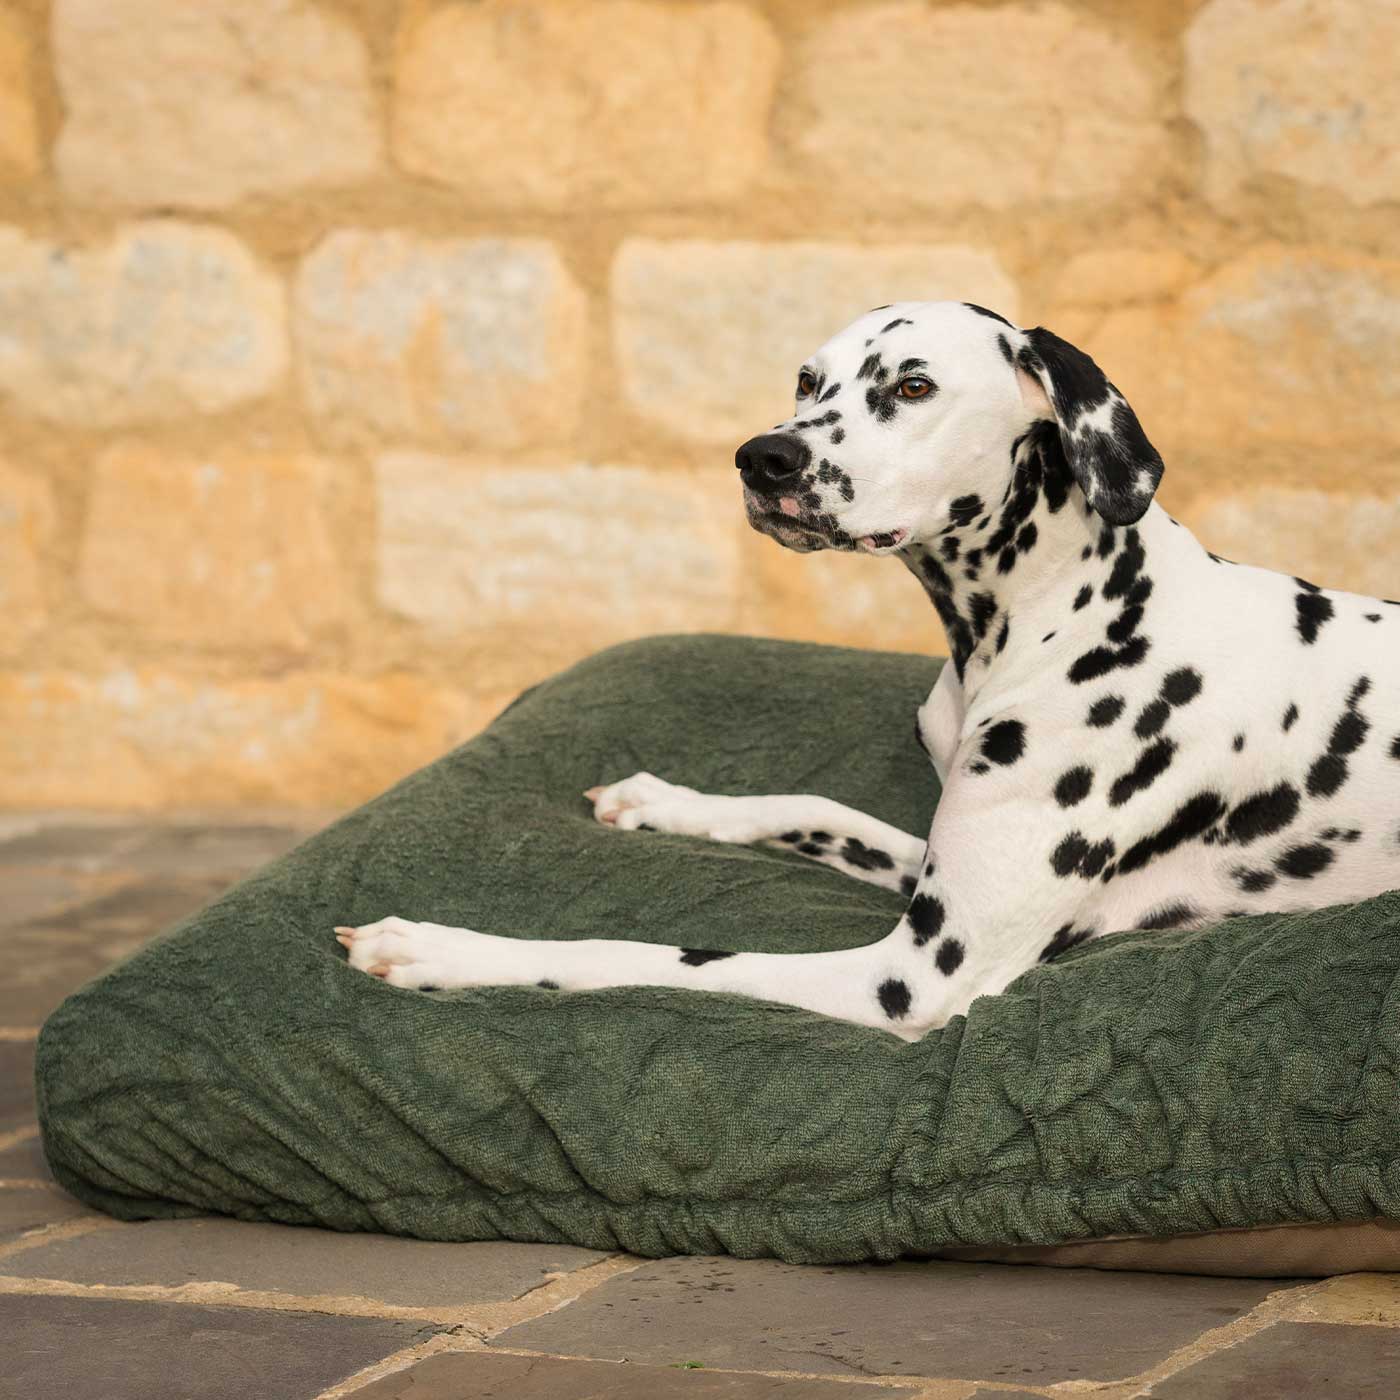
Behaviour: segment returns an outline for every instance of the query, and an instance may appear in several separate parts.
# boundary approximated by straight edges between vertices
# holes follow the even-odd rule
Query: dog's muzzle
[[[771,433],[754,437],[740,446],[735,455],[735,462],[745,486],[755,492],[763,494],[779,494],[792,491],[798,484],[798,478],[811,462],[811,449],[799,438],[780,433]]]

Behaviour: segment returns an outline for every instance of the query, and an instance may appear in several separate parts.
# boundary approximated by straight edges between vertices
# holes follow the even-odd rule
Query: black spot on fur
[[[1176,748],[1175,743],[1169,739],[1160,739],[1142,750],[1133,768],[1115,780],[1110,790],[1109,801],[1112,807],[1122,806],[1137,793],[1146,790],[1171,764]]]
[[[1183,706],[1198,696],[1202,688],[1202,678],[1193,668],[1183,667],[1171,672],[1164,680],[1161,691],[1161,697],[1173,706]]]
[[[935,896],[922,893],[915,895],[905,914],[913,931],[915,946],[922,946],[938,935],[942,928],[946,916],[943,902]]]
[[[863,870],[890,869],[894,868],[894,862],[890,855],[882,850],[868,847],[857,838],[849,836],[840,852],[841,858],[849,864]]]
[[[911,325],[914,323],[906,318],[895,318],[881,328],[880,334],[887,333],[892,330],[901,325]]]
[[[997,612],[997,602],[994,594],[983,592],[972,595],[970,605],[974,635],[979,641],[985,636]]]
[[[1090,792],[1093,780],[1093,771],[1085,765],[1078,765],[1066,771],[1055,784],[1054,795],[1059,805],[1066,808],[1075,805],[1084,799]]]
[[[1297,632],[1305,644],[1314,644],[1320,630],[1334,615],[1334,609],[1330,600],[1318,592],[1300,591],[1295,598]]]
[[[951,502],[949,509],[950,517],[954,524],[963,527],[969,526],[984,509],[984,504],[981,497],[974,493],[956,498]]]
[[[1082,833],[1075,831],[1066,836],[1055,849],[1051,856],[1051,867],[1056,875],[1064,879],[1076,874],[1088,879],[1096,878],[1114,854],[1114,843],[1110,838],[1095,844],[1089,843]]]
[[[1356,707],[1361,699],[1370,691],[1370,677],[1362,676],[1354,685],[1347,699],[1343,712],[1336,722],[1329,738],[1327,752],[1316,760],[1309,769],[1307,787],[1308,795],[1316,797],[1331,797],[1342,787],[1348,778],[1347,758],[1362,745],[1370,729],[1369,722]]]
[[[1277,876],[1270,871],[1237,867],[1231,874],[1242,890],[1251,893],[1259,893],[1270,889],[1277,881]]]
[[[1130,528],[1126,532],[1123,547],[1116,558],[1109,578],[1103,586],[1101,595],[1109,601],[1126,595],[1136,580],[1146,560],[1146,555],[1138,529]]]
[[[905,874],[900,878],[900,888],[901,892],[905,897],[909,897],[913,895],[917,888],[917,882],[914,876]]]
[[[1290,847],[1275,863],[1276,867],[1282,874],[1295,879],[1311,879],[1332,864],[1336,856],[1330,847],[1316,842]]]
[[[1075,929],[1072,924],[1065,924],[1060,927],[1041,951],[1038,960],[1042,962],[1046,962],[1091,937],[1094,931],[1090,929]]]
[[[907,984],[901,979],[892,978],[882,982],[877,990],[877,995],[881,1008],[889,1019],[898,1020],[908,1014],[912,1001],[911,993]]]
[[[779,841],[790,844],[795,844],[799,842],[803,839],[802,831],[795,830],[783,833],[778,838]]]
[[[1075,660],[1069,669],[1068,678],[1075,685],[1104,676],[1119,668],[1127,669],[1139,664],[1147,655],[1150,643],[1143,636],[1135,636],[1125,645],[1116,649],[1099,645]]]
[[[976,304],[964,302],[964,306],[975,313],[994,320],[1010,328],[1014,329],[1011,323],[1004,317],[995,312]]]
[[[1073,606],[1074,611],[1082,610],[1091,600],[1093,596],[1093,590],[1091,586],[1087,584],[1081,588],[1076,596]]]
[[[729,951],[682,948],[680,962],[689,966],[701,966],[712,961],[724,959],[734,956],[733,952]]]
[[[539,989],[559,990],[561,985],[550,979],[541,979],[535,984]]]
[[[1010,766],[1019,760],[1025,752],[1025,727],[1019,720],[1004,720],[992,725],[985,731],[981,743],[982,756],[992,762],[1004,766]]]
[[[1104,728],[1113,724],[1121,716],[1126,704],[1120,695],[1111,694],[1103,697],[1093,703],[1089,710],[1086,723],[1091,727]]]
[[[1146,739],[1160,733],[1170,716],[1171,707],[1164,699],[1158,699],[1149,703],[1140,713],[1134,725],[1134,733],[1140,738]]]
[[[1300,793],[1291,783],[1283,782],[1270,789],[1258,792],[1238,803],[1229,814],[1225,826],[1227,836],[1233,842],[1243,845],[1279,832],[1291,824],[1298,814],[1300,803]]]
[[[947,938],[939,945],[935,957],[935,964],[941,974],[951,976],[964,961],[965,951],[963,945],[957,938]]]
[[[1160,907],[1154,911],[1139,917],[1134,927],[1145,930],[1162,930],[1179,927],[1200,916],[1199,911],[1191,904],[1184,902],[1175,902]]]
[[[1146,866],[1151,860],[1169,853],[1187,842],[1201,837],[1224,815],[1226,804],[1219,794],[1213,791],[1204,791],[1195,795],[1182,804],[1162,828],[1137,842],[1124,853],[1118,864],[1119,874],[1126,874]]]
[[[1359,748],[1370,728],[1369,722],[1355,709],[1349,707],[1337,721],[1329,741],[1329,753],[1337,755],[1349,755]]]
[[[1243,732],[1235,735],[1232,743],[1232,747],[1235,752],[1240,752],[1245,748],[1246,738]]]
[[[1331,797],[1344,785],[1348,775],[1348,766],[1342,757],[1328,753],[1318,758],[1310,767],[1307,778],[1307,793],[1313,797]]]

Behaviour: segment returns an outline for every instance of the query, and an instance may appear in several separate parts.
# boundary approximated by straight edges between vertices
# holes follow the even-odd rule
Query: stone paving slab
[[[1290,1400],[1324,1396],[1326,1400],[1392,1400],[1400,1391],[1400,1331],[1386,1327],[1306,1323],[1278,1323],[1229,1349],[1217,1351],[1152,1388],[1153,1400]]]
[[[135,822],[128,820],[52,822],[38,821],[29,828],[0,835],[0,865],[41,867],[90,872],[119,868],[168,874],[219,874],[234,877],[249,872],[284,853],[327,822],[325,815],[310,813],[278,821],[262,822],[179,821]]]
[[[0,1180],[24,1179],[29,1180],[37,1179],[48,1180],[52,1179],[43,1151],[40,1139],[33,1135],[0,1152]]]
[[[0,984],[0,1026],[37,1026],[69,994],[185,916],[198,910],[228,887],[225,878],[206,878],[185,880],[141,880],[104,890],[91,899],[3,931],[5,946],[16,970]]]
[[[30,1230],[46,1225],[58,1223],[85,1215],[96,1215],[55,1186],[0,1186],[0,1243],[7,1243]],[[0,1274],[7,1272],[8,1264],[0,1259]]]
[[[218,875],[232,880],[257,869],[286,853],[315,831],[320,824],[311,820],[304,824],[248,824],[194,827],[164,824],[144,828],[134,846],[122,856],[122,867],[139,872],[183,876]]]
[[[0,1373],[0,1400],[234,1400],[307,1400],[377,1360],[427,1339],[437,1329],[414,1322],[287,1312],[58,1297],[0,1295],[0,1335],[6,1342]]]
[[[32,1123],[34,1119],[33,1075],[34,1071],[34,1042],[29,1040],[9,1041],[0,1040],[0,1135],[7,1134]]]
[[[0,840],[0,865],[51,866],[90,873],[109,868],[137,843],[142,827],[129,822],[84,823],[80,822],[53,824],[37,822],[29,829],[11,833]]]
[[[507,1348],[649,1363],[695,1360],[727,1368],[839,1374],[952,1376],[1036,1386],[1067,1380],[1113,1380],[1141,1373],[1204,1330],[1230,1322],[1277,1289],[1278,1282],[949,1263],[824,1268],[695,1256],[657,1261],[609,1282],[566,1309],[507,1330],[495,1340]],[[686,1357],[675,1355],[682,1338]]]
[[[238,1222],[218,1217],[144,1223],[33,1248],[5,1263],[0,1272],[28,1278],[52,1278],[89,1285],[158,1285],[177,1287],[196,1281],[231,1283],[244,1290],[302,1296],[362,1298],[393,1306],[440,1309],[514,1299],[548,1282],[551,1275],[570,1271],[608,1257],[596,1251],[567,1246],[499,1242],[438,1243],[377,1234],[344,1234],[312,1228]]]
[[[353,1392],[353,1400],[696,1400],[886,1400],[908,1392],[856,1388],[841,1382],[629,1364],[475,1353],[438,1354]]]
[[[6,872],[3,897],[0,901],[0,930],[6,930],[49,915],[81,901],[91,893],[95,877],[62,871],[42,869],[35,871],[25,871],[22,877],[11,871]],[[21,970],[12,960],[7,972],[11,977]]]

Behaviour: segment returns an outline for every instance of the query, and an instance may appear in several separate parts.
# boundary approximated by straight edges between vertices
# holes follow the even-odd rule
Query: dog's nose
[[[736,451],[735,461],[745,485],[757,491],[780,489],[809,464],[811,453],[806,444],[796,437],[779,433],[770,433],[750,439]]]

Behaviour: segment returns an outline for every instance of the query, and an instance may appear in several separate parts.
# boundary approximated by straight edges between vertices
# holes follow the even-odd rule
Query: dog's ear
[[[1131,524],[1146,512],[1163,472],[1162,460],[1145,435],[1131,407],[1089,356],[1043,327],[1028,330],[1017,355],[1017,375],[1025,402],[1039,416],[1056,420],[1065,456],[1076,480],[1094,511],[1111,524]]]

